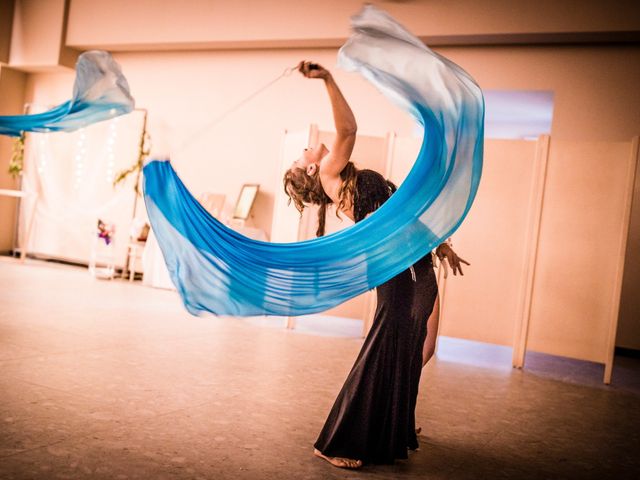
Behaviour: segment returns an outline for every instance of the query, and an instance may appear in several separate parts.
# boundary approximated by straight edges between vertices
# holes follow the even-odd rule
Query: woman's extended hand
[[[306,77],[309,78],[315,78],[326,79],[330,76],[330,72],[320,65],[309,61],[301,61],[297,67],[298,71]]]
[[[459,257],[451,247],[448,244],[444,243],[437,247],[436,252],[437,256],[441,262],[446,258],[453,271],[454,275],[456,275],[458,270],[462,276],[464,275],[461,267],[461,262],[467,265],[471,264]]]

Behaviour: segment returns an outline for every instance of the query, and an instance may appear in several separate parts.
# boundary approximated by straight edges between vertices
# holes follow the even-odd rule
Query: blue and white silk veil
[[[134,101],[129,92],[129,86],[118,65],[113,59],[110,54],[104,51],[89,51],[80,55],[76,65],[76,77],[74,85],[72,99],[41,113],[25,115],[0,116],[0,134],[12,136],[20,136],[22,132],[41,132],[72,131],[86,126],[93,123],[131,112],[134,108]]]
[[[372,6],[368,6],[352,19],[353,34],[339,52],[339,66],[361,74],[390,99],[412,114],[424,129],[424,139],[413,168],[395,194],[371,216],[353,226],[328,236],[296,243],[280,244],[254,241],[228,228],[209,215],[190,193],[167,161],[152,160],[144,168],[145,201],[151,223],[173,280],[188,311],[194,314],[209,312],[220,315],[299,315],[323,311],[383,283],[404,270],[428,253],[458,228],[472,204],[478,187],[482,167],[484,104],[481,89],[463,69],[432,51],[388,15]]]

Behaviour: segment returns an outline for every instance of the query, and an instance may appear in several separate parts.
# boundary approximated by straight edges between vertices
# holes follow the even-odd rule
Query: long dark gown
[[[418,445],[415,429],[415,410],[422,365],[422,353],[427,331],[427,320],[432,311],[437,294],[437,286],[430,252],[412,266],[377,288],[377,307],[372,327],[352,368],[331,410],[324,426],[314,447],[327,456],[359,459],[364,463],[387,464],[407,457],[408,449],[416,449]],[[395,190],[395,186],[372,170],[360,170],[358,174],[354,199],[354,217],[357,222],[384,203]]]

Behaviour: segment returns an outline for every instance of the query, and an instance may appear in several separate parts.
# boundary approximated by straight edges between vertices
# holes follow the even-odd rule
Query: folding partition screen
[[[585,142],[551,141],[549,151],[539,235],[539,243],[531,295],[531,311],[526,337],[526,349],[606,364],[604,383],[610,383],[628,229],[638,149],[637,138],[632,142]]]
[[[484,171],[477,197],[468,217],[453,237],[454,248],[471,263],[463,277],[450,277],[441,284],[441,334],[513,347],[513,366],[524,367],[525,351],[535,351],[605,364],[604,383],[610,382],[625,254],[626,248],[638,248],[638,245],[626,245],[638,151],[638,139],[628,142],[559,142],[542,135],[537,141],[513,140],[486,140]],[[392,158],[391,178],[400,183],[410,166],[417,140],[397,138]]]

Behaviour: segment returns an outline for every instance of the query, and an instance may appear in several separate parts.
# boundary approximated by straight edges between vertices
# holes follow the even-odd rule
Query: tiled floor
[[[273,321],[190,317],[182,308],[175,293],[122,282],[94,281],[82,269],[32,262],[22,266],[9,259],[0,259],[0,478],[210,479],[255,478],[408,478],[517,478],[640,478],[640,391],[635,387],[640,369],[633,361],[626,361],[622,385],[601,386],[598,366],[565,365],[547,357],[529,358],[529,370],[511,370],[501,350],[443,340],[438,358],[425,369],[417,412],[418,424],[423,427],[422,450],[394,466],[368,467],[356,472],[335,469],[312,455],[312,444],[361,344],[355,325],[334,336],[316,335],[310,319],[299,332],[286,331]]]

